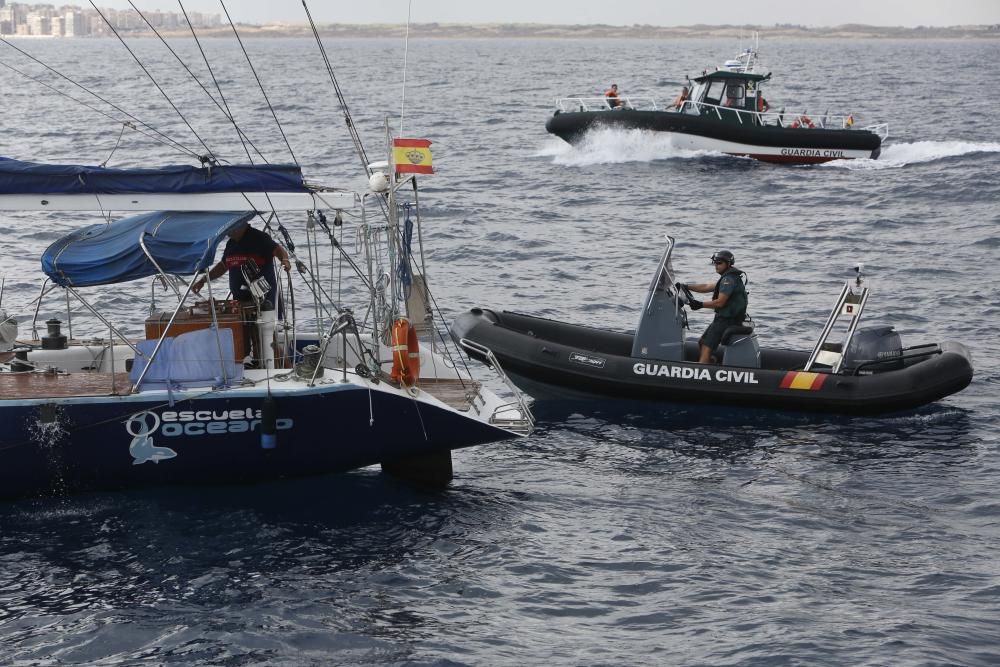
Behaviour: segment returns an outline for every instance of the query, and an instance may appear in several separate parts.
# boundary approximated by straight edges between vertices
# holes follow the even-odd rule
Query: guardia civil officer
[[[715,316],[712,322],[699,340],[699,363],[709,363],[712,355],[721,342],[724,331],[730,326],[742,325],[746,318],[748,299],[743,279],[743,272],[735,267],[735,258],[732,252],[725,250],[720,250],[713,255],[711,259],[720,278],[714,283],[678,285],[694,292],[705,293],[712,292],[712,298],[704,301],[690,300],[689,307],[693,310],[707,308],[715,310]]]

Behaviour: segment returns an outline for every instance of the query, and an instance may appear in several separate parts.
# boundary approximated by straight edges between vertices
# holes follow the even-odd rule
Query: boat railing
[[[827,112],[820,114],[810,113],[806,108],[799,111],[782,109],[775,111],[752,111],[703,102],[685,100],[678,111],[681,113],[696,114],[706,113],[713,114],[720,120],[727,116],[731,118],[735,116],[741,124],[747,123],[791,128],[814,129],[851,129],[854,125],[853,114],[831,114]],[[883,142],[888,136],[888,123],[881,123],[860,128],[878,135]]]
[[[862,286],[860,266],[856,269],[858,273],[853,289],[850,282],[845,283],[835,305],[831,311],[823,330],[802,370],[810,371],[815,364],[829,366],[833,374],[839,373],[844,362],[844,356],[857,329],[863,312],[870,294],[868,288]],[[843,317],[848,319],[847,331],[841,344],[830,347],[827,342],[833,331],[838,320]]]
[[[624,96],[617,98],[622,104],[617,107],[611,107],[608,97],[570,97],[556,99],[557,113],[617,110],[646,110],[684,113],[692,115],[708,114],[716,116],[720,120],[735,117],[740,124],[765,125],[788,128],[815,129],[851,129],[855,126],[853,114],[810,113],[806,108],[799,111],[783,109],[779,110],[753,111],[686,99],[678,109],[673,106],[660,107],[653,98]],[[888,138],[888,123],[879,123],[858,128],[878,135],[883,142]]]
[[[883,142],[887,140],[889,135],[888,123],[880,123],[874,125],[866,126],[862,129],[869,131],[880,137]]]
[[[624,111],[633,110],[660,110],[652,97],[621,96],[616,99],[621,103],[613,108],[610,103],[610,98],[602,97],[570,97],[556,99],[557,112],[582,112],[606,110],[620,110]]]
[[[490,348],[465,338],[461,338],[458,343],[467,351],[483,358],[484,362],[489,366],[506,385],[515,397],[515,401],[502,404],[495,409],[489,419],[490,423],[497,425],[519,434],[528,435],[534,430],[535,420],[525,399],[524,395],[516,386],[503,370],[498,359]],[[511,412],[516,409],[520,414],[520,418],[506,417],[502,415]]]

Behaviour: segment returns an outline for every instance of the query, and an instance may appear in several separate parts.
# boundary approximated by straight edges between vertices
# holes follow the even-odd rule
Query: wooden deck
[[[82,372],[63,374],[29,372],[25,373],[0,373],[0,400],[23,399],[62,398],[81,396],[127,395],[130,386],[127,373],[110,374]],[[419,388],[457,410],[466,411],[470,409],[473,398],[479,394],[481,383],[473,380],[460,380],[456,378],[421,378],[418,383]]]
[[[95,396],[122,395],[127,393],[130,387],[127,373],[116,373],[113,378],[111,373],[93,373],[83,372],[67,374],[57,374],[31,372],[27,373],[0,373],[0,400],[52,398],[65,398],[79,396]]]
[[[473,380],[461,380],[457,378],[421,378],[417,384],[418,388],[430,394],[444,403],[460,411],[470,410],[472,398],[479,394],[481,383]]]

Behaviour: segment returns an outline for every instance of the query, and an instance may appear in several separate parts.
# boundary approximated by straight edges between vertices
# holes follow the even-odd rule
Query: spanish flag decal
[[[412,173],[433,174],[432,159],[432,154],[430,149],[431,141],[422,139],[412,139],[398,138],[393,140],[393,157],[396,173]]]
[[[828,374],[820,373],[793,371],[789,371],[784,377],[780,385],[781,389],[792,389],[816,391],[821,388]]]

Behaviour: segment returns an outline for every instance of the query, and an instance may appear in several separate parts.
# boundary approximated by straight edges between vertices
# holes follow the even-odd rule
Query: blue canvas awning
[[[22,161],[0,157],[0,194],[106,194],[171,193],[184,194],[230,192],[307,192],[300,169],[297,165],[218,165],[201,168],[183,165],[156,168],[124,169],[74,165],[49,165]]]
[[[158,265],[165,273],[187,275],[208,269],[212,264],[219,244],[233,228],[252,219],[256,212],[182,212],[160,211],[126,218],[110,223],[93,225],[72,232],[49,246],[42,256],[42,269],[57,285],[78,287],[119,283],[156,275]]]

